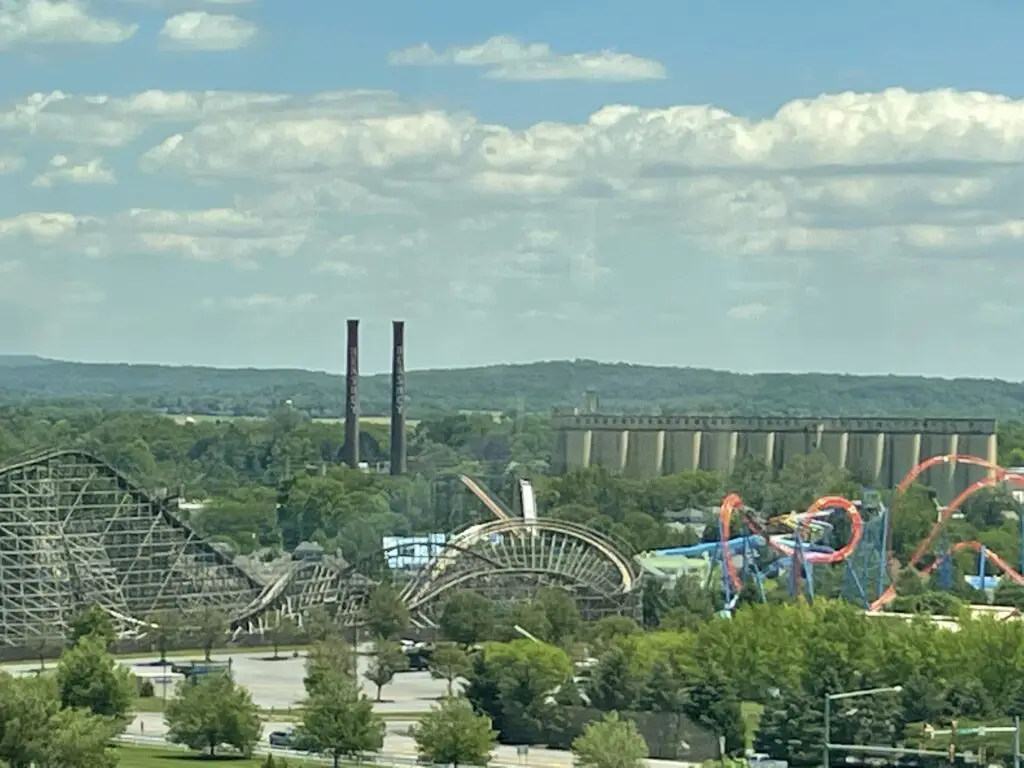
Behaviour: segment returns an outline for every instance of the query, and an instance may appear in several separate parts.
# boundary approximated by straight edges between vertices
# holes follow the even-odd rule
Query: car
[[[293,732],[289,731],[275,731],[270,733],[268,739],[270,746],[284,748],[290,748],[293,743]]]

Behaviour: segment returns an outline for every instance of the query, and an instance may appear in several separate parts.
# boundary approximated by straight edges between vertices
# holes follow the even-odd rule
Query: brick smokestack
[[[390,424],[390,474],[395,475],[404,475],[407,469],[405,401],[406,391],[406,382],[404,358],[404,321],[396,320],[393,324],[393,335]]]
[[[347,362],[346,375],[344,460],[351,468],[358,468],[360,459],[359,442],[359,411],[358,388],[359,366],[359,320],[350,318],[347,322]]]

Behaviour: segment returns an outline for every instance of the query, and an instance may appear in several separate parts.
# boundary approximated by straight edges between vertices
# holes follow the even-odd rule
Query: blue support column
[[[1024,510],[1022,510],[1020,505],[1018,505],[1018,513],[1020,528],[1020,533],[1019,570],[1020,573],[1024,573]]]
[[[719,548],[721,574],[726,610],[730,610],[733,599],[733,590],[729,575],[726,558],[731,558],[731,552],[729,548],[720,546]],[[729,532],[725,527],[729,524],[719,519],[719,540],[728,542],[727,536]]]
[[[884,593],[887,586],[887,574],[889,565],[888,561],[887,542],[889,540],[890,508],[883,505],[881,515],[881,524],[882,528],[880,540],[878,544],[879,549],[878,556],[879,567],[877,589],[876,594],[880,596]]]
[[[986,576],[986,564],[987,559],[986,554],[986,549],[983,545],[979,551],[978,575],[979,581],[979,589],[982,591],[987,593],[985,580]]]

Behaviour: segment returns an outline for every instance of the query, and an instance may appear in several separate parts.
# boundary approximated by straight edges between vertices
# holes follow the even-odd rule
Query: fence
[[[647,742],[650,758],[694,762],[701,762],[720,758],[717,735],[694,723],[688,718],[678,713],[658,712],[621,712],[620,716],[635,722],[638,730]],[[592,708],[565,706],[560,711],[559,722],[548,735],[548,745],[557,749],[568,749],[575,738],[581,734],[590,722],[601,719],[606,713]]]

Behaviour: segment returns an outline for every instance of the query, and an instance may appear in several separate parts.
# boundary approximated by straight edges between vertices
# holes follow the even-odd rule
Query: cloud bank
[[[147,91],[127,95],[36,93],[0,107],[0,140],[12,148],[3,184],[39,182],[31,206],[0,219],[0,303],[32,319],[41,296],[65,296],[79,326],[117,291],[90,276],[127,264],[180,265],[231,287],[217,293],[203,277],[180,289],[194,306],[252,331],[246,313],[286,338],[314,334],[344,314],[399,314],[430,327],[458,328],[467,336],[450,358],[458,362],[485,338],[500,339],[509,357],[634,356],[642,327],[659,327],[643,354],[648,360],[684,337],[687,359],[701,365],[742,358],[751,367],[841,367],[853,348],[892,371],[904,360],[903,346],[932,317],[939,317],[949,355],[968,354],[983,334],[1013,334],[1017,323],[1024,216],[1017,202],[1024,188],[1024,102],[995,94],[941,90],[918,93],[896,88],[876,93],[840,93],[793,101],[757,121],[709,105],[678,105],[655,109],[612,103],[575,122],[542,122],[520,129],[411,102],[391,91],[290,93]],[[114,180],[139,206],[104,207],[48,197],[59,187],[97,182],[112,190]],[[58,161],[39,169],[21,160],[26,147],[44,147]],[[83,262],[81,278],[54,281],[58,263],[70,275]]]

